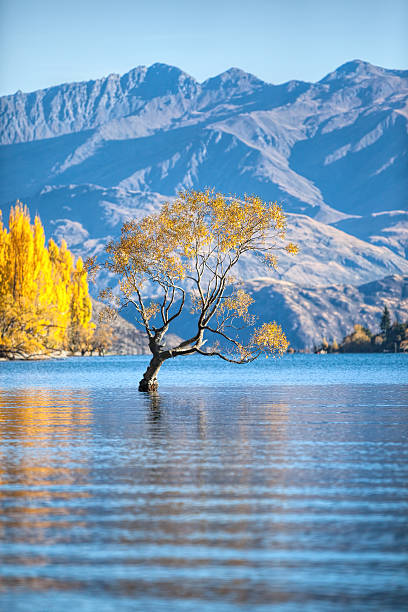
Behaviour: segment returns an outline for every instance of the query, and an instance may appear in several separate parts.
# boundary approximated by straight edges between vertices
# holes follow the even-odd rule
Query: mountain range
[[[181,189],[211,187],[228,194],[255,193],[265,199],[281,202],[288,215],[290,238],[298,243],[301,253],[295,260],[282,256],[279,273],[267,279],[274,292],[284,292],[285,282],[297,287],[299,301],[307,302],[303,289],[317,290],[334,285],[359,287],[385,277],[400,279],[408,275],[408,215],[406,201],[408,190],[408,71],[389,70],[357,60],[345,64],[316,83],[293,81],[273,86],[235,67],[201,83],[175,67],[164,64],[137,67],[123,76],[113,74],[98,80],[60,85],[30,93],[18,93],[0,98],[0,205],[5,216],[17,198],[28,204],[31,213],[39,212],[49,237],[64,238],[75,252],[86,255],[100,252],[108,239],[118,234],[123,220],[153,211]],[[239,274],[246,283],[268,275],[252,259],[242,263]],[[290,321],[291,330],[300,328],[287,313],[284,299],[274,317]],[[292,333],[292,343],[304,346],[311,338]],[[335,335],[348,331],[339,324]]]

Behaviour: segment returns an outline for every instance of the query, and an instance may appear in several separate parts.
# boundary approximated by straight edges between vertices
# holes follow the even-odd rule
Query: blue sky
[[[18,89],[29,91],[61,83],[101,77],[113,72],[123,73],[140,64],[149,65],[158,61],[178,66],[201,81],[234,65],[270,82],[278,83],[293,79],[316,81],[346,61],[359,58],[388,68],[408,68],[408,62],[408,0],[246,0],[149,0],[0,0],[0,94],[14,93]]]

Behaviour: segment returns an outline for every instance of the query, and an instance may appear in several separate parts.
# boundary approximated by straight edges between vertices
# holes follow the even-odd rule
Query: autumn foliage
[[[233,278],[233,268],[243,256],[253,255],[268,267],[275,268],[277,264],[277,251],[282,250],[295,255],[298,249],[294,244],[285,242],[286,218],[278,203],[266,203],[256,196],[228,197],[210,190],[181,192],[175,201],[164,205],[159,213],[125,223],[120,238],[106,246],[107,258],[104,264],[105,269],[119,277],[121,300],[106,290],[103,296],[117,306],[133,304],[136,315],[136,320],[146,331],[153,357],[140,384],[140,390],[157,389],[157,374],[163,362],[172,357],[194,354],[217,357],[235,363],[248,363],[262,354],[269,355],[282,354],[289,346],[282,329],[276,322],[265,323],[258,329],[248,310],[253,300]],[[195,316],[195,333],[170,349],[165,346],[165,336],[171,325],[184,311]],[[241,328],[252,330],[248,341],[242,341]],[[99,267],[90,262],[90,271]],[[148,298],[154,294],[158,297]]]
[[[43,227],[38,216],[31,225],[28,209],[18,202],[11,210],[9,220],[9,231],[4,226],[0,217],[0,356],[8,358],[35,356],[65,349],[73,352],[79,350],[88,343],[93,331],[91,302],[88,291],[87,275],[81,257],[75,261],[64,240],[60,247],[51,239],[46,247]]]

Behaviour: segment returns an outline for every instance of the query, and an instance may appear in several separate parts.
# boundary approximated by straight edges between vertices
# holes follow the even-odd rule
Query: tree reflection
[[[149,413],[149,423],[158,423],[161,421],[162,413],[161,407],[162,399],[157,391],[148,393]]]
[[[55,540],[54,528],[61,530],[65,524],[64,518],[72,514],[72,503],[79,507],[80,500],[89,496],[88,490],[81,490],[81,485],[88,483],[89,470],[86,444],[78,453],[78,445],[89,436],[92,414],[88,396],[70,391],[56,392],[40,389],[0,391],[0,437],[3,454],[0,458],[0,483],[3,487],[0,497],[4,505],[3,520],[0,525],[8,541],[45,542],[50,539]]]

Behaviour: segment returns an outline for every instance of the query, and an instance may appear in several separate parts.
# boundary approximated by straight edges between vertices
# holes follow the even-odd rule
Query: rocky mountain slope
[[[254,192],[267,199],[283,200],[288,211],[307,214],[324,222],[335,222],[349,215],[405,209],[407,186],[407,122],[408,72],[382,69],[359,60],[344,65],[316,84],[294,81],[275,86],[237,69],[232,69],[201,84],[177,68],[161,64],[136,68],[124,76],[112,75],[95,81],[67,84],[27,94],[20,92],[0,99],[1,165],[3,176],[0,200],[4,205],[18,197],[29,201],[41,211],[44,186],[60,186],[60,195],[69,207],[70,192],[61,192],[61,186],[98,186],[106,190],[118,188],[125,200],[136,201],[143,209],[143,193],[171,196],[182,187],[212,185],[224,192]]]
[[[408,276],[391,275],[385,278],[360,285],[339,284],[322,287],[303,287],[284,281],[270,281],[270,279],[254,279],[246,284],[246,288],[255,301],[251,311],[258,316],[260,321],[277,320],[286,332],[292,346],[299,349],[307,349],[318,343],[325,336],[330,342],[335,338],[338,342],[353,329],[354,324],[358,323],[368,327],[374,332],[378,332],[383,309],[386,304],[390,311],[392,320],[408,321]]]
[[[376,213],[366,216],[358,216],[349,218],[334,224],[334,227],[341,229],[345,232],[349,232],[362,240],[368,241],[373,244],[380,246],[386,246],[393,251],[402,257],[408,258],[408,210],[397,210],[393,211],[385,211]]]
[[[64,237],[75,252],[86,255],[100,252],[109,238],[118,234],[123,220],[153,211],[184,187],[202,188],[208,185],[226,193],[256,193],[265,199],[281,201],[289,214],[290,238],[299,244],[301,252],[296,260],[283,256],[276,280],[296,285],[297,299],[307,301],[304,291],[335,284],[359,286],[392,274],[396,279],[408,274],[407,255],[408,227],[407,203],[408,183],[408,71],[387,70],[358,60],[346,63],[317,83],[294,81],[274,86],[236,68],[201,83],[175,67],[160,64],[138,67],[123,76],[115,75],[93,81],[59,85],[48,89],[0,97],[0,206],[5,216],[17,197],[41,215],[48,236]],[[240,266],[240,275],[245,281],[265,276],[265,271],[250,258]]]

